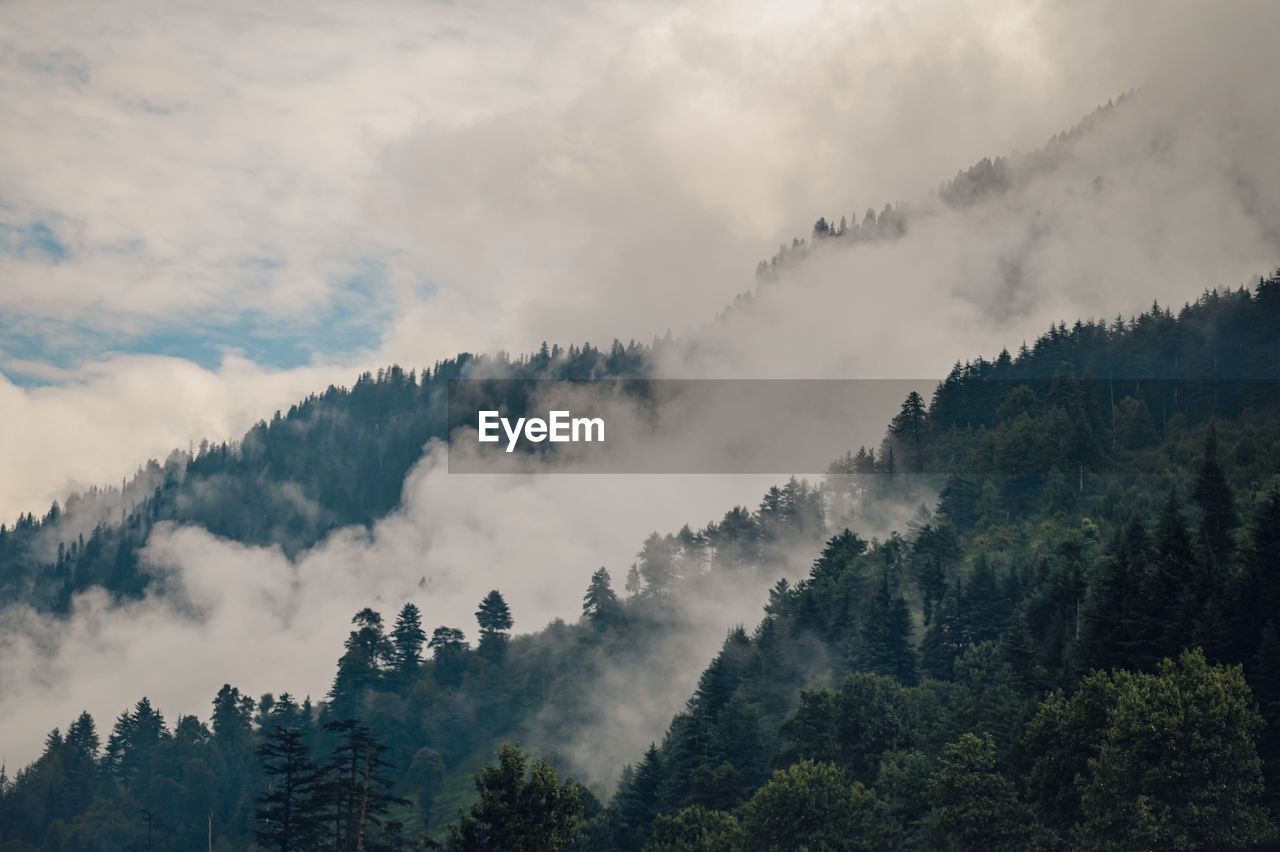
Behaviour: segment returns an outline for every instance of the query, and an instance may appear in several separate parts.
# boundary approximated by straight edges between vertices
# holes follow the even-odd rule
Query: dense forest
[[[0,849],[451,849],[722,850],[749,849],[1241,849],[1274,847],[1280,784],[1280,340],[1280,273],[1247,290],[1209,293],[1176,313],[1158,306],[1133,319],[1059,325],[1016,353],[959,364],[927,400],[909,395],[878,446],[849,453],[816,485],[794,480],[702,527],[648,537],[631,566],[583,569],[582,619],[514,636],[515,617],[497,588],[477,604],[478,645],[470,647],[459,625],[423,625],[417,607],[357,611],[329,692],[320,699],[245,695],[228,683],[213,697],[210,716],[167,719],[143,697],[105,728],[86,713],[49,733],[40,759],[0,781]],[[198,519],[216,533],[259,542],[286,530],[300,548],[337,524],[367,522],[396,503],[400,478],[439,422],[431,397],[466,358],[417,375],[394,368],[307,401],[229,447],[207,447],[159,468],[153,491],[119,519],[99,519],[86,541],[60,542],[55,561],[40,562],[39,547],[74,505],[0,532],[7,587],[57,613],[71,592],[97,582],[124,596],[141,591],[128,556],[158,518]],[[654,667],[665,634],[684,629],[682,602],[714,594],[718,583],[787,575],[768,594],[758,626],[732,629],[663,738],[632,759],[614,788],[567,775],[572,746],[593,721],[601,673]],[[644,375],[648,348],[615,346],[612,351],[550,349],[502,366],[528,376]],[[918,476],[940,480],[940,498],[883,540],[858,531],[874,506],[914,498]],[[290,528],[285,482],[325,509],[311,525]],[[355,452],[325,454],[337,439]]]

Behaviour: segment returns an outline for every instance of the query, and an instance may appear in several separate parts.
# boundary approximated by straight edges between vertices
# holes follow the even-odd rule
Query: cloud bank
[[[700,344],[663,365],[671,376],[919,378],[1036,335],[1051,321],[1139,312],[1154,299],[1179,304],[1209,285],[1236,286],[1277,265],[1280,187],[1272,165],[1280,111],[1267,63],[1278,12],[1271,3],[1045,2],[611,3],[532,5],[383,3],[359,10],[340,4],[9,4],[0,49],[0,367],[4,372],[0,512],[38,511],[74,485],[114,481],[176,445],[229,438],[309,391],[383,363],[423,364],[459,352],[686,332]],[[194,620],[153,599],[120,611],[86,597],[68,626],[6,612],[5,657],[4,753],[13,764],[30,757],[44,729],[67,722],[90,700],[101,724],[145,693],[168,712],[204,712],[219,684],[318,695],[327,687],[353,605],[419,603],[429,621],[463,625],[483,591],[500,585],[525,629],[571,611],[594,567],[624,568],[647,532],[708,519],[759,494],[758,483],[727,480],[448,477],[429,456],[406,485],[406,508],[368,534],[343,531],[297,562],[179,528],[156,534],[148,551],[156,570],[181,577],[202,616]],[[751,282],[753,264],[814,222],[902,200],[919,214],[901,241],[813,253],[726,324],[705,324]],[[1140,91],[1044,172],[1026,174],[1012,192],[957,211],[930,195],[939,182],[983,156],[1030,150],[1120,92]]]

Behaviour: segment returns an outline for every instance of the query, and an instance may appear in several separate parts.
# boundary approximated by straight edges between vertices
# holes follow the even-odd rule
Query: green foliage
[[[1218,458],[1218,439],[1215,424],[1211,420],[1205,435],[1203,458],[1193,492],[1194,498],[1201,511],[1201,528],[1216,562],[1221,565],[1230,558],[1233,546],[1230,534],[1237,524],[1237,519],[1232,492]]]
[[[965,734],[944,749],[937,769],[928,781],[928,798],[936,811],[938,824],[943,834],[959,849],[971,852],[986,850],[1021,850],[1035,847],[1036,832],[1029,809],[1018,800],[1012,782],[997,769],[995,743],[990,737]]]
[[[489,592],[482,601],[475,615],[480,628],[482,644],[487,639],[491,641],[500,634],[504,633],[512,627],[513,621],[509,608],[501,594],[496,589]]]
[[[422,662],[422,649],[426,641],[426,634],[422,627],[420,610],[412,603],[408,602],[402,607],[391,634],[392,647],[391,664],[398,676],[404,679],[410,678],[416,673]]]
[[[511,852],[551,852],[569,844],[573,838],[580,809],[579,790],[571,778],[562,782],[556,772],[546,760],[539,758],[530,761],[517,744],[505,743],[498,749],[496,765],[486,763],[474,780],[480,799],[466,812],[459,811],[459,824],[448,826],[448,837],[441,848],[454,852],[469,852],[473,850],[507,850]]]
[[[266,741],[257,749],[265,774],[270,780],[271,787],[257,799],[259,807],[255,812],[255,835],[264,846],[286,852],[311,848],[317,841],[321,832],[319,802],[315,794],[318,786],[318,770],[308,755],[309,750],[299,731],[277,726],[267,734]]]
[[[356,626],[344,643],[345,653],[339,661],[337,673],[329,694],[337,716],[352,716],[360,712],[365,695],[378,684],[383,673],[390,663],[395,652],[394,644],[385,635],[381,615],[370,608],[364,608],[353,617],[352,624]]]
[[[848,850],[887,850],[892,848],[892,837],[886,821],[885,808],[872,792],[856,781],[850,786],[839,768],[831,764],[804,760],[774,774],[771,780],[760,789],[745,806],[742,824],[748,839],[743,848],[749,850],[791,849],[812,852],[834,852]]]
[[[661,815],[654,821],[652,837],[644,847],[644,852],[737,852],[747,846],[747,837],[739,822],[732,814],[695,804],[681,810],[673,816]]]
[[[417,607],[405,605],[388,633],[374,610],[357,613],[327,702],[316,705],[282,694],[255,701],[226,684],[215,698],[209,726],[183,715],[171,725],[144,698],[100,734],[87,714],[50,736],[40,759],[0,783],[0,836],[33,849],[139,848],[145,808],[159,843],[178,848],[247,848],[256,828],[280,849],[279,806],[253,820],[296,757],[301,818],[322,825],[315,846],[350,849],[363,824],[368,850],[402,848],[406,833],[436,833],[493,743],[523,738],[559,762],[585,742],[618,678],[670,670],[671,641],[721,582],[774,584],[758,628],[731,631],[665,735],[627,771],[607,807],[580,791],[582,830],[564,829],[556,843],[584,849],[699,848],[1076,848],[1244,848],[1267,841],[1280,788],[1280,562],[1280,493],[1267,478],[1280,462],[1280,420],[1274,400],[1280,277],[1249,293],[1209,294],[1177,315],[1159,307],[1129,322],[1061,324],[1016,354],[959,365],[929,401],[907,399],[881,447],[847,454],[819,489],[793,479],[767,491],[756,510],[736,506],[708,526],[648,537],[618,599],[605,568],[592,574],[579,624],[554,623],[535,635],[511,636],[511,612],[496,590],[479,606],[480,648],[473,652],[460,629],[441,625],[427,638]],[[298,551],[340,523],[366,523],[392,508],[439,410],[441,382],[463,370],[461,358],[419,379],[395,369],[313,399],[250,432],[239,446],[209,447],[147,470],[131,492],[139,508],[55,549],[52,543],[72,506],[0,531],[0,590],[50,610],[66,609],[74,592],[98,584],[125,598],[149,592],[136,554],[158,521],[199,522],[217,534]],[[619,345],[608,351],[551,348],[507,367],[527,376],[587,376],[643,368],[645,349]],[[935,513],[924,508],[902,534],[868,541],[852,530],[880,529],[888,507],[921,502],[898,471],[951,470]],[[538,802],[504,799],[502,754],[487,789],[495,826],[535,817]],[[296,733],[293,758],[279,741],[264,767],[254,754],[283,730]],[[793,584],[796,552],[818,552],[808,576]],[[480,842],[481,818],[469,812],[470,842]],[[1160,663],[1198,645],[1205,655]]]
[[[1027,749],[1036,756],[1028,777],[1028,792],[1048,822],[1065,835],[1068,829],[1081,847],[1105,849],[1154,848],[1250,848],[1273,834],[1271,819],[1259,805],[1262,781],[1255,741],[1262,724],[1238,667],[1210,666],[1200,651],[1183,653],[1176,663],[1165,659],[1154,674],[1134,674],[1122,671],[1092,674],[1070,700],[1059,694],[1045,702],[1027,730]]]
[[[851,778],[867,783],[875,780],[881,756],[888,751],[910,747],[913,726],[904,688],[891,678],[868,673],[856,673],[846,677],[837,693],[833,695],[825,690],[802,693],[800,708],[782,725],[781,733],[787,744],[778,756],[784,764],[803,759],[833,761],[848,772]]]
[[[1077,839],[1085,846],[1102,849],[1157,848],[1250,849],[1274,834],[1274,824],[1258,802],[1262,787],[1261,767],[1254,743],[1262,725],[1239,667],[1210,666],[1200,652],[1187,652],[1177,660],[1162,663],[1157,674],[1136,676],[1119,683],[1095,757],[1091,758],[1081,791],[1082,822]]]
[[[901,846],[908,849],[933,849],[941,845],[941,837],[934,837],[933,816],[928,796],[929,781],[935,766],[930,756],[919,750],[886,752],[880,763],[879,772],[874,787],[886,806],[886,812],[896,827],[902,840]]]

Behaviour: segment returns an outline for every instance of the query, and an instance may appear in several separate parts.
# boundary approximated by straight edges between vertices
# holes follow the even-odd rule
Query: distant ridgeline
[[[13,527],[0,525],[0,595],[47,611],[66,612],[73,594],[96,585],[122,596],[140,596],[149,581],[136,556],[157,521],[199,525],[217,535],[250,545],[278,544],[292,557],[344,524],[371,524],[398,506],[405,477],[430,438],[445,438],[448,380],[471,376],[529,379],[639,378],[650,374],[654,348],[680,344],[657,340],[651,345],[614,343],[608,352],[590,346],[548,347],[517,360],[464,354],[417,374],[394,367],[361,376],[350,390],[333,387],[250,429],[238,444],[202,445],[196,453],[176,452],[162,465],[152,461],[121,489],[94,490],[53,505],[44,518],[24,514]],[[996,359],[957,363],[927,406],[919,399],[894,421],[885,444],[836,461],[831,472],[978,472],[1029,474],[1049,472],[1136,471],[1164,462],[1140,451],[1158,440],[1214,417],[1229,418],[1274,407],[1280,380],[1280,276],[1260,280],[1255,290],[1212,291],[1175,313],[1157,305],[1136,318],[1057,325],[1014,356],[1003,350]],[[1280,469],[1268,446],[1244,445],[1234,459],[1252,471]],[[1067,431],[1065,442],[1050,436]]]
[[[1068,155],[1071,145],[1114,114],[1134,93],[1127,93],[1096,110],[1068,131],[1056,135],[1043,147],[1031,153],[1009,157],[984,158],[937,187],[936,197],[949,208],[962,208],[1005,193],[1037,175],[1050,171]],[[789,244],[783,243],[771,258],[759,261],[756,268],[756,280],[762,284],[776,281],[780,273],[795,266],[809,256],[811,251],[830,246],[892,242],[906,235],[917,214],[907,204],[886,204],[878,214],[874,208],[867,208],[860,222],[856,212],[851,216],[841,215],[838,222],[821,216],[815,223],[808,238],[796,236]],[[737,303],[750,300],[750,294],[743,294]]]
[[[42,611],[66,612],[73,594],[96,585],[122,596],[141,595],[149,579],[138,568],[137,554],[156,522],[167,521],[198,525],[219,536],[254,545],[279,544],[291,557],[342,525],[373,523],[398,505],[405,478],[430,438],[446,438],[448,381],[470,375],[549,379],[629,378],[645,375],[653,347],[615,342],[607,352],[591,346],[551,347],[515,360],[464,354],[416,374],[396,366],[360,377],[351,389],[332,387],[251,428],[237,444],[202,445],[193,453],[175,451],[162,466],[153,460],[120,489],[96,489],[53,505],[43,518],[24,514],[12,527],[0,524],[0,600],[29,603]]]
[[[1132,320],[1056,327],[1016,355],[958,365],[929,402],[908,396],[881,446],[846,456],[820,488],[794,481],[700,529],[648,537],[618,593],[606,569],[584,577],[583,619],[511,638],[513,615],[497,589],[478,604],[480,643],[472,649],[457,626],[426,627],[408,604],[388,630],[379,612],[358,612],[326,701],[314,704],[283,695],[256,700],[227,685],[216,695],[209,723],[185,715],[170,726],[144,698],[117,719],[104,749],[88,715],[49,735],[42,758],[0,785],[0,842],[15,850],[128,848],[147,832],[143,812],[175,847],[244,849],[255,835],[273,848],[351,849],[358,834],[370,849],[406,849],[419,831],[452,850],[495,848],[515,834],[530,848],[600,850],[749,849],[1251,849],[1275,842],[1280,778],[1280,346],[1280,274],[1247,291],[1208,294],[1175,314],[1158,307]],[[624,769],[615,794],[604,801],[508,746],[472,785],[471,776],[502,741],[517,740],[563,767],[581,759],[580,748],[630,685],[679,670],[669,640],[692,627],[722,583],[785,574],[762,603],[766,617],[753,631],[733,629],[662,738]],[[953,469],[935,511],[923,506],[903,529],[879,541],[831,523],[831,499],[856,471],[881,505],[901,505],[910,469]],[[331,397],[346,404],[323,417],[325,395],[261,431],[284,440],[305,409],[357,438],[376,431],[347,422],[425,408],[423,385],[394,369]],[[547,350],[519,367],[544,372],[569,356]],[[614,349],[628,371],[643,372],[645,349]],[[217,471],[237,470],[242,449],[199,454],[221,460]],[[379,409],[379,393],[415,402]],[[432,370],[426,388],[465,364]],[[451,831],[443,824],[471,805]]]

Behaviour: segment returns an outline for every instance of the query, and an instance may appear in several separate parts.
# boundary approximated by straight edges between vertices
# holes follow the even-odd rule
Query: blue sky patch
[[[17,386],[34,387],[58,382],[57,374],[116,353],[160,355],[188,360],[207,369],[217,369],[227,355],[237,355],[269,369],[288,369],[326,360],[338,360],[377,348],[395,310],[388,287],[389,270],[386,261],[368,252],[336,263],[327,299],[289,316],[255,310],[237,312],[192,312],[163,320],[127,315],[95,317],[93,322],[60,320],[31,314],[0,314],[0,371]],[[28,227],[0,226],[0,250],[13,254],[34,252],[55,263],[67,254],[51,228],[38,224]],[[288,265],[284,257],[269,248],[243,259],[232,273],[265,288]],[[434,286],[424,283],[417,288],[417,296],[427,298],[434,293]]]
[[[70,252],[69,248],[59,237],[53,228],[45,222],[37,221],[33,223],[20,225],[0,223],[0,253],[10,255],[26,261],[36,261],[56,264],[66,260]]]

